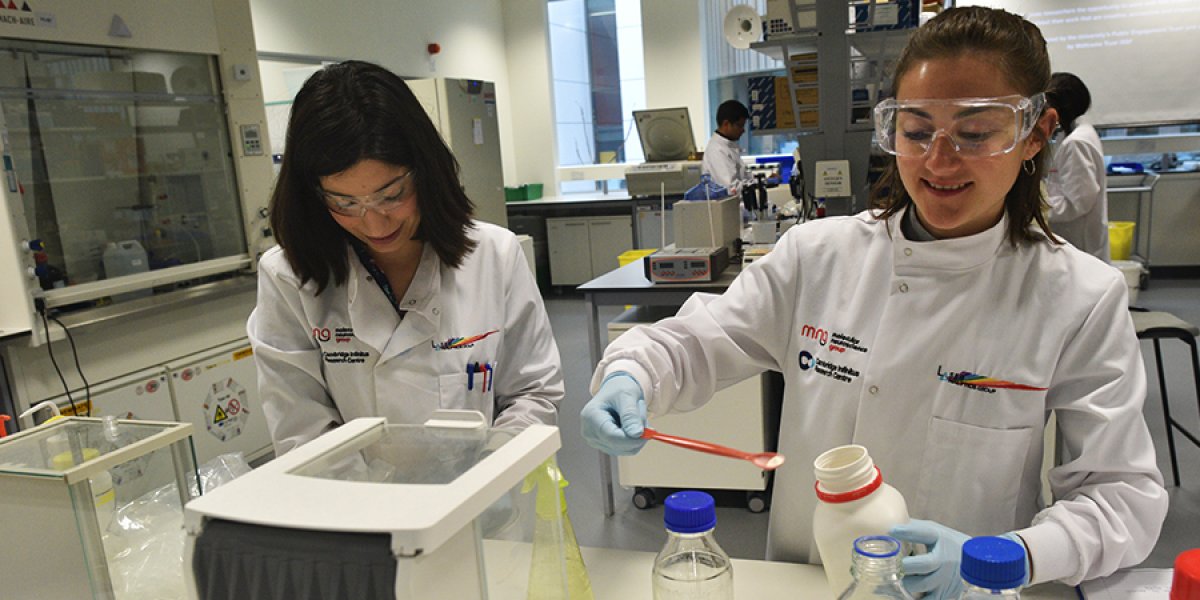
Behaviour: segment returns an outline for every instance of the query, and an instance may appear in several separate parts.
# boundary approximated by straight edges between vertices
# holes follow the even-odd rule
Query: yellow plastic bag
[[[563,578],[566,578],[567,600],[594,600],[590,582],[568,514],[563,490],[568,484],[557,467],[555,459],[551,457],[526,477],[521,493],[528,493],[536,488],[535,504],[536,520],[527,600],[562,600]]]

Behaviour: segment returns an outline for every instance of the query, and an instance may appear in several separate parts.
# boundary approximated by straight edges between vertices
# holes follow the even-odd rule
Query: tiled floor
[[[640,510],[631,505],[631,491],[616,488],[616,513],[607,519],[602,516],[599,476],[600,460],[597,452],[586,445],[579,434],[579,410],[589,397],[587,386],[593,368],[588,355],[586,305],[580,297],[552,296],[546,302],[564,364],[567,396],[559,414],[564,446],[557,457],[571,484],[567,489],[570,517],[581,545],[657,551],[663,540],[662,507]],[[1156,445],[1159,466],[1166,478],[1171,501],[1170,510],[1158,544],[1143,566],[1168,567],[1182,550],[1200,547],[1200,449],[1176,434],[1182,484],[1178,487],[1172,486],[1163,418],[1150,342],[1143,342],[1149,386],[1145,414]],[[740,496],[733,497],[728,506],[718,508],[717,537],[723,546],[733,557],[762,559],[764,554],[768,513],[754,514],[734,503]],[[1195,396],[1189,353],[1184,345],[1173,340],[1162,342],[1173,415],[1192,431],[1200,435],[1200,403]],[[1192,323],[1200,323],[1200,280],[1153,280],[1137,301],[1146,308],[1169,311]],[[621,312],[617,307],[601,310],[601,321],[608,321]]]

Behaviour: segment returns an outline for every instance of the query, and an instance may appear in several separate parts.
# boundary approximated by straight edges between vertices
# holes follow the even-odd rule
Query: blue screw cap
[[[713,529],[716,525],[715,502],[711,495],[700,491],[684,491],[674,493],[667,497],[665,501],[664,523],[667,529],[676,533],[699,533]]]
[[[1019,588],[1025,580],[1025,549],[1019,543],[1001,537],[984,536],[972,538],[963,544],[962,551],[961,573],[964,580],[971,584],[985,589],[996,590]]]

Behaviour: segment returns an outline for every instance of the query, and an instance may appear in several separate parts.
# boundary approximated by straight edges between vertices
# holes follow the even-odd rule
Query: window
[[[643,157],[632,119],[632,111],[645,108],[645,92],[640,5],[640,0],[552,0],[548,2],[549,28],[559,166],[631,162],[641,162]],[[565,193],[594,191],[600,183],[589,181],[563,182],[561,191]],[[625,185],[621,180],[609,182],[611,188]]]

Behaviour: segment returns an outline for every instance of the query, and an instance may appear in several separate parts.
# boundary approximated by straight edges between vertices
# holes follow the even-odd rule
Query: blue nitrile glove
[[[647,442],[641,438],[646,422],[646,405],[641,387],[632,376],[624,372],[618,372],[610,375],[604,380],[596,394],[581,411],[582,435],[589,445],[610,455],[625,456],[636,454]]]
[[[1029,585],[1031,580],[1032,568],[1031,556],[1029,550],[1024,541],[1020,536],[1013,532],[1009,532],[997,536],[1017,543],[1021,545],[1025,552],[1025,575],[1022,587]]]
[[[908,523],[895,526],[888,533],[902,542],[926,545],[927,553],[902,558],[903,585],[912,594],[927,593],[926,599],[938,600],[958,598],[963,588],[960,570],[963,543],[971,537],[933,521],[913,519]]]

